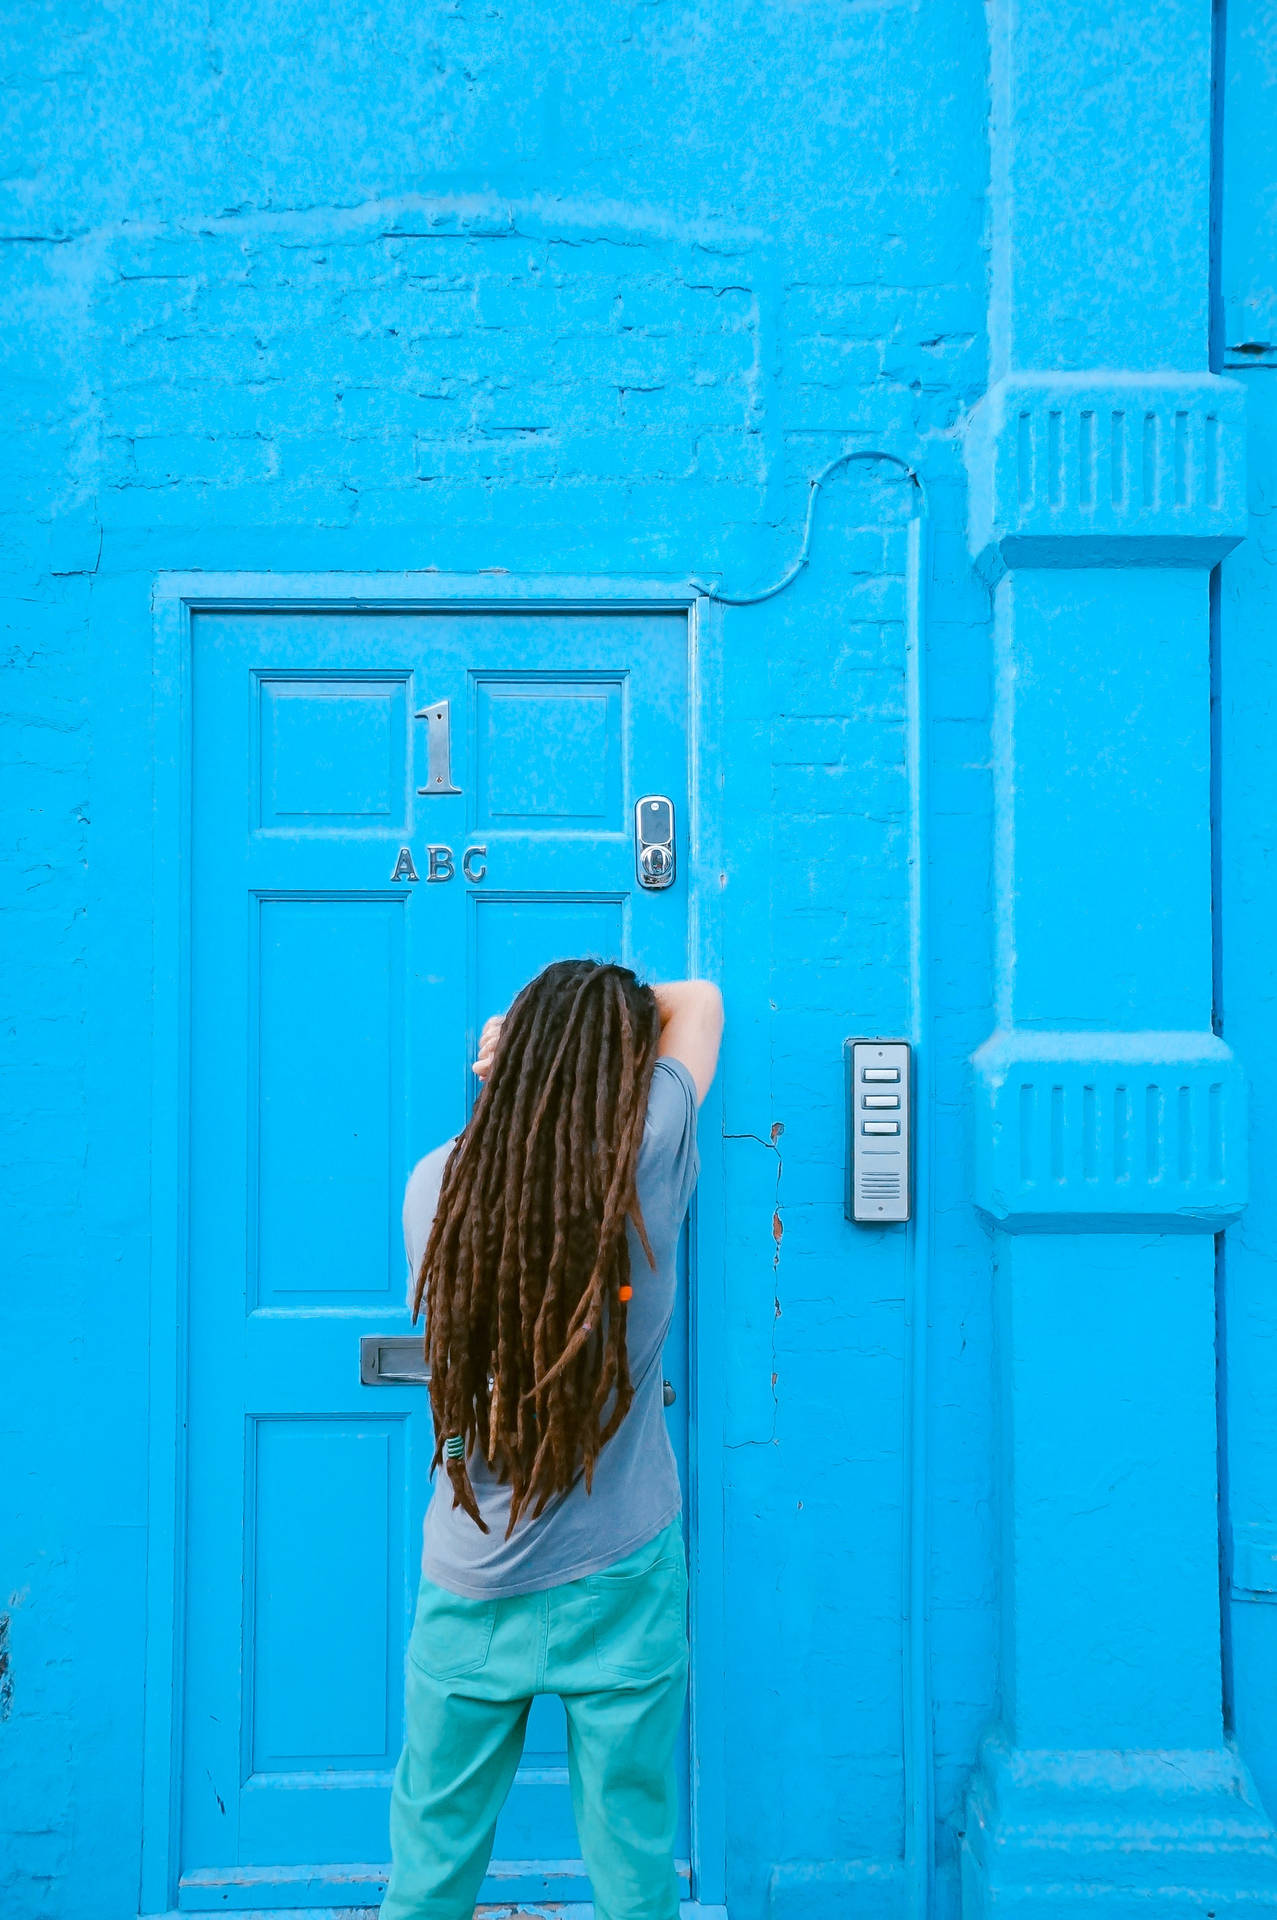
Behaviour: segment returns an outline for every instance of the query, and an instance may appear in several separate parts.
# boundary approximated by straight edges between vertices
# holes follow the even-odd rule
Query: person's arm
[[[689,1069],[696,1087],[698,1103],[702,1102],[712,1083],[716,1069],[723,1027],[723,999],[717,986],[705,979],[652,984],[662,1023],[657,1055],[677,1058]],[[473,1072],[482,1082],[489,1078],[504,1016],[494,1015],[484,1023]]]
[[[715,983],[704,980],[652,983],[661,1020],[661,1032],[657,1055],[678,1059],[686,1066],[695,1082],[698,1104],[704,1100],[716,1072],[724,1019],[722,995]]]

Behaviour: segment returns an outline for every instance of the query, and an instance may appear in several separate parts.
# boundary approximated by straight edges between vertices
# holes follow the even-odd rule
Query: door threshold
[[[475,1920],[593,1920],[593,1905],[587,1902],[526,1902],[514,1905],[485,1903],[475,1907]],[[259,1908],[237,1910],[237,1920],[378,1920],[380,1906],[346,1905],[300,1908]],[[138,1914],[138,1920],[224,1920],[227,1908],[173,1910],[162,1913]],[[686,1900],[680,1903],[680,1920],[729,1920],[727,1907]]]

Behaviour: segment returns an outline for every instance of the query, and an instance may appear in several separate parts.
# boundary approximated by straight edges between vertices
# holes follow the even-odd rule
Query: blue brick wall
[[[985,386],[986,41],[975,2],[534,6],[181,8],[167,0],[106,10],[58,1],[8,17],[5,94],[16,163],[0,184],[6,487],[1,491],[6,821],[5,1159],[19,1170],[7,1240],[15,1387],[3,1399],[7,1484],[19,1498],[2,1571],[10,1660],[0,1736],[0,1803],[15,1834],[0,1864],[0,1901],[14,1920],[121,1920],[137,1912],[144,1575],[150,1013],[151,581],[159,569],[674,571],[761,586],[796,552],[809,475],[845,446],[886,448],[922,466],[933,495],[934,979],[942,1042],[932,1448],[935,1711],[943,1911],[952,1911],[956,1800],[994,1696],[986,1243],[965,1201],[960,1121],[969,1054],[988,1029],[987,601],[968,571],[957,423]],[[902,489],[858,468],[821,499],[812,567],[778,602],[726,614],[725,813],[730,1390],[724,1491],[730,1630],[760,1683],[731,1694],[728,1733],[729,1893],[741,1920],[764,1911],[772,1865],[896,1860],[902,1843],[899,1543],[902,1520],[903,1286],[893,1243],[848,1235],[841,1218],[839,1045],[847,1031],[902,1024],[906,819]],[[816,1792],[802,1750],[831,1756]],[[770,898],[769,934],[758,942],[758,889]]]

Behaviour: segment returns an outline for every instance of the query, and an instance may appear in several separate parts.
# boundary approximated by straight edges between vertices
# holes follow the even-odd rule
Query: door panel
[[[256,1257],[249,1260],[257,1304],[279,1306],[384,1300],[399,1232],[393,1173],[402,1153],[404,909],[398,900],[258,897],[255,902],[255,954],[250,954],[249,1030],[257,1045],[250,1113],[250,1227],[256,1237]]]
[[[670,794],[682,836],[686,810],[686,620],[676,614],[200,613],[193,620],[192,964],[188,1558],[180,1905],[228,1907],[376,1898],[390,1782],[402,1735],[402,1663],[416,1587],[432,1434],[423,1386],[359,1384],[360,1334],[410,1332],[399,1212],[413,1161],[461,1126],[476,1086],[469,1070],[480,1023],[550,959],[578,953],[623,957],[654,978],[686,971],[686,880],[656,894],[635,888],[632,810],[642,792]],[[546,1698],[534,1704],[522,1768],[500,1825],[488,1896],[586,1896],[568,1797],[562,1706]],[[686,1462],[686,1325],[681,1311],[665,1362],[678,1396],[668,1416],[681,1466]],[[437,716],[444,702],[451,762],[445,769]]]
[[[533,830],[615,831],[623,827],[622,709],[625,681],[619,676],[538,678],[492,675],[477,680],[475,702],[475,826],[499,831],[524,826]],[[557,742],[554,756],[544,751],[548,741]]]

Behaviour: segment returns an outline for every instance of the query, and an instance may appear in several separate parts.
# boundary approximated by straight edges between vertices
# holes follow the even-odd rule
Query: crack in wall
[[[13,1702],[13,1678],[10,1654],[10,1639],[11,1613],[0,1614],[0,1721],[6,1721],[11,1717]]]

